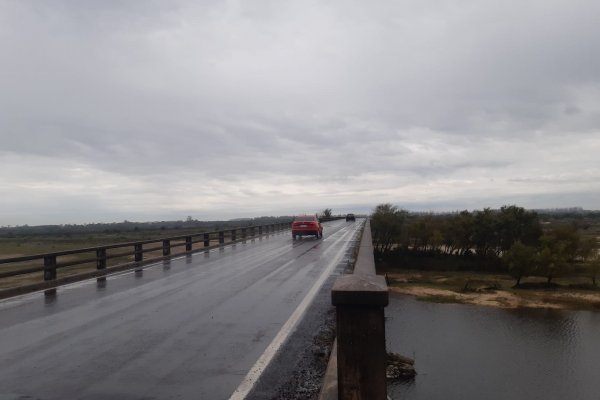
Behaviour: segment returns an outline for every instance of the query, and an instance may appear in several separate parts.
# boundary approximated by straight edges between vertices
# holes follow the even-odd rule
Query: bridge
[[[321,398],[385,399],[385,347],[383,308],[387,303],[387,288],[382,277],[375,277],[369,227],[361,219],[354,223],[337,220],[324,223],[324,238],[292,240],[288,224],[251,227],[150,241],[0,260],[0,277],[5,279],[25,274],[42,274],[43,281],[1,291],[0,316],[0,399],[103,399],[108,398],[131,399],[231,399],[278,398],[277,393],[269,392],[291,372],[293,356],[311,339],[333,304],[337,307],[337,356],[331,357]],[[61,276],[61,269],[93,263],[95,268]],[[111,266],[107,260],[118,260],[130,254],[135,260]],[[67,257],[86,253],[95,255],[74,260]],[[37,260],[43,262],[42,267],[28,264]],[[15,295],[24,290],[34,292]]]

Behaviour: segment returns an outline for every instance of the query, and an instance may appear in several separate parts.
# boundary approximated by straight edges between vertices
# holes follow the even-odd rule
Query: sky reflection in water
[[[387,349],[416,359],[417,376],[414,381],[396,384],[388,392],[393,399],[461,399],[600,399],[600,313],[547,310],[505,310],[467,305],[420,302],[411,297],[393,295],[386,311]]]

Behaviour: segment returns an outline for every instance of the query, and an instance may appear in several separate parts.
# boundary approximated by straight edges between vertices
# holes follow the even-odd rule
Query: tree
[[[469,211],[465,210],[449,219],[445,231],[445,241],[447,246],[450,247],[450,254],[454,253],[455,250],[459,256],[465,255],[472,246],[473,218],[472,214]]]
[[[499,241],[499,245],[498,254],[509,249],[517,240],[526,245],[533,246],[537,246],[542,233],[541,227],[537,213],[533,211],[527,211],[523,208],[513,205],[501,207],[497,219],[497,226]]]
[[[566,271],[568,265],[567,260],[567,256],[564,244],[559,244],[552,247],[545,245],[537,255],[537,270],[539,274],[547,278],[547,284],[550,285],[554,277]]]
[[[586,238],[581,238],[578,244],[577,255],[585,262],[591,257],[597,254],[598,245],[595,237],[588,237]]]
[[[443,225],[442,227],[438,226],[439,227],[435,227],[431,236],[431,243],[434,251],[438,253],[442,252],[441,248],[442,248],[444,241],[444,237],[442,233]]]
[[[325,218],[330,218],[332,215],[332,209],[330,208],[326,208],[321,212],[321,216]]]
[[[543,276],[547,276],[547,283],[551,284],[552,279],[557,276],[566,272],[569,266],[575,260],[580,239],[576,226],[572,225],[562,225],[544,234],[540,239],[541,246],[538,255],[538,272]]]
[[[409,235],[412,240],[412,248],[417,251],[420,250],[427,251],[429,246],[432,241],[433,232],[432,215],[427,215],[418,218],[410,224],[409,229]]]
[[[401,242],[407,212],[399,209],[395,206],[389,203],[377,205],[371,217],[371,224],[373,231],[373,242],[375,250],[380,253],[384,253],[392,249],[393,245]]]
[[[589,259],[588,264],[588,269],[590,276],[593,285],[596,286],[596,280],[598,276],[599,274],[600,276],[600,255],[598,254],[595,255]]]
[[[519,286],[522,278],[528,276],[533,272],[536,260],[536,250],[533,246],[528,246],[517,240],[508,250],[503,253],[502,258],[506,265],[511,276],[517,280],[516,286]]]
[[[552,251],[561,252],[568,261],[571,262],[576,258],[580,240],[580,235],[575,224],[565,225],[559,226],[548,232],[541,237],[542,246],[548,246]]]
[[[498,247],[498,236],[496,226],[496,219],[493,212],[490,208],[486,208],[482,211],[479,211],[475,213],[472,233],[473,231],[472,239],[476,249],[477,255],[482,256],[488,255],[489,251]]]

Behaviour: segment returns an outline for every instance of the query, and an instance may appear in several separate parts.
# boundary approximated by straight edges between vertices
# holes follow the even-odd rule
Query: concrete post
[[[191,251],[192,249],[192,238],[191,236],[187,236],[185,239],[186,244],[185,247],[186,251]]]
[[[209,247],[210,243],[210,237],[209,233],[205,233],[203,236],[204,243],[204,247]]]
[[[141,262],[143,259],[143,245],[140,243],[138,243],[134,245],[134,258],[135,262]]]
[[[102,270],[106,268],[107,264],[106,253],[106,249],[97,249],[96,252],[97,264],[97,268],[98,270]]]
[[[337,356],[338,366],[338,396],[340,400],[387,400],[386,362],[384,307],[388,304],[387,285],[383,276],[367,276],[347,275],[337,278],[332,293],[332,302],[336,309],[338,351]]]
[[[162,250],[163,256],[167,256],[170,255],[171,251],[170,244],[170,240],[166,239],[167,240],[163,240],[162,245]]]
[[[375,267],[370,226],[368,220],[363,231],[353,275],[344,275],[337,278],[332,289],[332,304],[336,306],[337,336],[337,346],[338,398],[342,400],[387,400],[386,364],[387,358],[385,343],[385,329],[384,308],[388,303],[388,288],[384,276],[375,275]]]
[[[47,255],[49,256],[44,256],[44,279],[45,281],[52,280],[56,279],[57,274],[57,270],[56,269],[57,263],[56,256],[52,255]]]
[[[224,244],[224,231],[220,231],[219,234],[219,244],[222,245]]]

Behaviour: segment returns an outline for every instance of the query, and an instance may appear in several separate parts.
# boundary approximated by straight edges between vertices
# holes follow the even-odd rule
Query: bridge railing
[[[353,274],[338,276],[332,290],[332,302],[336,309],[337,331],[337,398],[345,400],[355,399],[382,400],[387,399],[385,331],[384,309],[388,304],[388,287],[384,276],[376,275],[370,224],[368,219],[365,224],[357,255]]]
[[[167,259],[173,256],[189,254],[194,252],[203,251],[277,232],[290,228],[291,222],[234,228],[154,239],[135,241],[40,254],[0,259],[0,298],[28,291],[53,287],[60,284],[96,276],[102,276],[114,271],[123,270]],[[64,269],[68,272],[59,278],[59,271]],[[32,283],[37,278],[38,282]]]

